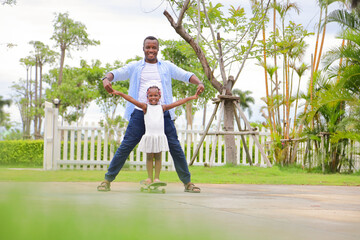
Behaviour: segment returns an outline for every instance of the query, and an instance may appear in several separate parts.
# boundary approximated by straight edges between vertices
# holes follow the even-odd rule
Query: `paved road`
[[[111,207],[111,211],[121,214],[127,209],[136,207],[137,211],[160,215],[167,219],[171,223],[171,218],[175,218],[179,221],[184,221],[184,228],[196,226],[203,230],[221,231],[225,239],[321,239],[332,240],[360,239],[360,187],[269,185],[208,184],[198,184],[202,189],[202,193],[198,194],[185,193],[181,184],[169,183],[166,194],[158,194],[140,193],[138,183],[128,183],[118,182],[112,183],[112,192],[99,192],[95,190],[98,183],[48,183],[15,183],[10,183],[0,182],[0,197],[6,195],[6,190],[17,186],[27,187],[38,190],[34,194],[40,199],[70,202],[101,204],[104,208]]]

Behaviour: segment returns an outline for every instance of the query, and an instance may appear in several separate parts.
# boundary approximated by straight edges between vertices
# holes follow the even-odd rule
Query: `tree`
[[[8,6],[16,5],[16,0],[2,0],[1,3],[1,5],[10,5]],[[0,45],[6,45],[7,48],[11,48],[17,46],[16,44],[12,43],[0,43]]]
[[[255,103],[255,99],[249,95],[253,93],[252,92],[248,90],[242,91],[244,90],[238,89],[233,89],[232,93],[237,96],[240,97],[240,105],[245,112],[247,110],[249,115],[249,119],[250,117],[251,119],[252,111],[250,107],[250,103],[254,104]]]
[[[208,101],[215,96],[216,91],[211,85],[209,81],[204,81],[205,77],[203,69],[191,47],[184,41],[168,40],[164,41],[160,39],[160,45],[165,47],[161,52],[164,58],[172,62],[178,66],[188,71],[192,72],[203,82],[205,86],[205,90],[202,95],[202,97],[195,101],[189,102],[181,106],[181,108],[184,108],[186,113],[187,126],[191,129],[192,127],[194,113],[197,111],[196,104],[193,103],[199,103],[205,107]],[[172,81],[173,91],[173,96],[178,99],[184,98],[194,94],[196,90],[196,86],[191,84],[186,85],[177,81]]]
[[[10,122],[9,113],[6,113],[3,109],[4,106],[10,106],[11,104],[11,100],[3,100],[3,96],[0,96],[0,126],[5,126],[7,129],[10,125]]]
[[[105,90],[103,86],[102,81],[98,81],[104,76],[104,74],[114,69],[121,68],[125,64],[119,61],[115,61],[112,65],[107,63],[105,67],[101,67],[99,61],[97,61],[98,64],[92,66],[87,72],[92,74],[91,80],[88,76],[88,81],[96,90],[96,96],[95,103],[100,107],[100,111],[103,113],[105,121],[104,120],[102,124],[111,128],[113,126],[118,124],[116,113],[118,106],[125,106],[126,100],[121,97],[117,95],[111,95]],[[129,81],[119,81],[112,83],[112,87],[116,90],[126,93],[128,92],[129,85]],[[137,56],[133,59],[127,59],[126,63],[133,61],[137,61],[143,58],[141,57]],[[122,124],[124,123],[123,119],[120,119]]]
[[[296,72],[299,78],[297,91],[296,94],[295,99],[296,102],[294,110],[295,110],[294,117],[294,121],[293,132],[292,136],[296,135],[294,134],[296,127],[296,123],[298,107],[299,97],[300,90],[300,86],[301,80],[305,72],[305,71],[309,69],[309,66],[304,63],[303,63],[298,67],[297,67],[294,65],[291,66]]]
[[[26,70],[26,79],[24,84],[21,79],[19,84],[15,84],[11,87],[18,93],[15,96],[16,102],[20,111],[22,121],[23,131],[23,135],[24,139],[30,139],[30,127],[33,114],[31,113],[32,109],[32,104],[33,98],[31,75],[32,69],[35,65],[35,60],[33,56],[28,56],[20,59],[20,63],[25,66]]]
[[[291,9],[299,13],[299,7],[294,3],[288,1],[284,3],[275,3],[271,6],[275,9],[274,15],[278,14],[280,18],[280,27],[275,26],[269,37],[264,44],[264,38],[262,44],[258,51],[263,52],[265,47],[265,53],[263,58],[258,57],[260,64],[265,70],[265,79],[266,95],[263,99],[266,105],[268,113],[263,115],[267,118],[267,127],[270,128],[275,157],[280,157],[282,160],[277,159],[278,162],[284,162],[289,163],[291,154],[290,147],[292,143],[288,140],[294,138],[295,132],[290,130],[293,117],[289,114],[294,110],[293,102],[297,99],[293,95],[293,91],[295,84],[294,76],[298,69],[297,65],[306,66],[302,61],[307,46],[305,39],[312,34],[307,31],[301,24],[297,24],[291,21],[287,21],[287,17]],[[273,67],[265,63],[265,57],[273,58],[275,66]],[[301,68],[298,73],[303,72],[299,75],[298,88],[299,89],[301,77],[307,68]],[[280,68],[277,60],[282,60],[282,66],[281,70],[282,74],[277,74]],[[270,77],[270,85],[268,82],[267,77],[268,73]],[[299,103],[296,100],[296,109]],[[275,80],[272,78],[275,74]]]
[[[338,22],[343,28],[338,38],[345,40],[348,43],[332,49],[325,54],[324,58],[325,68],[321,71],[315,71],[307,95],[305,96],[307,104],[311,105],[311,109],[304,113],[302,118],[305,126],[305,131],[307,135],[315,144],[316,149],[323,148],[321,151],[316,151],[322,160],[323,172],[327,169],[332,172],[339,172],[344,165],[352,169],[352,160],[345,157],[344,152],[351,147],[351,141],[355,140],[360,141],[360,126],[359,122],[360,102],[360,92],[359,88],[360,82],[360,59],[359,55],[360,43],[360,17],[359,13],[355,11],[351,12],[344,10],[337,10],[328,15],[328,22]],[[325,152],[323,149],[330,149]],[[341,59],[345,60],[343,63]]]
[[[60,85],[57,84],[58,74],[59,73],[56,68],[49,71],[48,75],[44,76],[44,80],[50,85],[50,88],[46,89],[46,98],[50,101],[56,98],[60,98],[61,102],[59,109],[59,113],[63,116],[66,121],[70,123],[73,122],[81,122],[85,114],[86,109],[87,109],[93,99],[94,100],[97,96],[97,91],[95,87],[90,82],[88,72],[91,71],[91,67],[87,65],[86,61],[82,60],[79,67],[64,67],[63,83]],[[100,76],[102,76],[103,72],[98,72],[96,75],[96,79],[99,83]],[[95,62],[93,67],[101,63],[99,62]],[[95,81],[92,78],[91,81]]]
[[[97,90],[97,96],[95,100],[96,104],[100,107],[100,111],[101,111],[104,117],[100,122],[100,126],[110,129],[110,134],[109,139],[120,140],[122,136],[117,136],[118,132],[117,130],[121,128],[126,126],[127,122],[121,115],[116,115],[117,108],[121,106],[125,106],[126,102],[121,96],[109,94],[104,88],[102,82],[97,80],[91,83]],[[113,69],[119,68],[124,65],[121,61],[116,61],[112,64],[106,64],[105,68],[93,67],[93,71],[94,70],[98,69],[101,75],[96,79],[100,79],[106,73]],[[129,81],[117,81],[112,84],[113,89],[126,93],[128,92],[129,86]],[[137,56],[133,59],[128,59],[126,62],[136,61],[142,59],[141,57]],[[114,146],[118,146],[120,142],[113,141]],[[113,135],[118,137],[112,138]]]
[[[35,111],[34,120],[34,133],[35,139],[38,139],[42,136],[40,136],[42,120],[42,110],[43,112],[42,105],[43,100],[42,96],[43,90],[42,78],[43,74],[43,68],[44,64],[48,63],[49,64],[54,64],[55,60],[58,55],[55,51],[51,50],[48,46],[43,43],[39,41],[30,41],[29,44],[33,45],[34,49],[31,53],[35,60],[35,71],[34,94],[34,107]]]
[[[1,3],[3,5],[11,5],[9,6],[13,5],[16,5],[16,0],[2,0]]]
[[[196,3],[189,0],[181,1],[176,1],[169,0],[171,7],[179,12],[177,14],[178,18],[176,22],[166,9],[164,14],[171,25],[174,29],[194,50],[204,70],[205,75],[213,87],[221,94],[231,95],[231,91],[234,84],[238,79],[243,67],[251,52],[267,12],[270,0],[267,3],[254,1],[252,5],[253,16],[249,21],[246,17],[244,8],[231,6],[226,17],[222,11],[223,6],[220,2],[215,5],[210,2],[207,4],[201,0]],[[233,105],[231,101],[225,101],[224,116],[224,131],[234,131],[234,126]],[[236,158],[235,140],[234,136],[225,135],[226,157],[228,163],[236,164]],[[242,62],[233,81],[229,81],[229,73],[235,62]],[[219,81],[213,72],[218,71],[222,81]],[[198,31],[198,38],[190,35]],[[209,39],[204,36],[209,35]],[[234,37],[227,37],[230,35]]]
[[[330,87],[323,87],[315,93],[314,99],[312,102],[312,109],[307,115],[307,121],[313,120],[315,122],[313,132],[318,132],[317,126],[321,120],[325,120],[324,128],[328,135],[326,142],[327,146],[331,147],[329,153],[325,156],[329,161],[325,162],[326,166],[333,172],[339,171],[344,164],[348,164],[351,170],[351,159],[344,159],[344,152],[350,141],[355,140],[360,141],[360,135],[359,115],[360,109],[360,88],[359,90],[360,81],[360,14],[356,11],[349,12],[345,10],[334,10],[328,17],[328,22],[338,22],[343,29],[338,37],[345,40],[347,44],[328,51],[325,55],[326,70],[329,77],[332,81]],[[345,59],[345,63],[343,63],[338,67],[331,67],[341,59]]]
[[[310,101],[306,104],[304,109],[304,113],[305,113],[307,112],[309,105],[312,111],[313,89],[314,89],[313,82],[313,76],[315,76],[317,71],[318,71],[319,66],[322,55],[322,51],[324,43],[327,23],[328,23],[328,6],[333,3],[336,2],[341,2],[345,3],[345,0],[318,0],[318,3],[320,12],[319,17],[319,21],[317,25],[318,29],[317,34],[315,48],[313,56],[312,54],[311,65],[311,71],[310,88],[308,89],[310,93]],[[321,29],[323,30],[321,42],[319,46],[319,41]],[[298,135],[300,135],[302,130],[303,125],[300,125],[298,132]],[[324,19],[322,18],[324,10],[325,10],[325,15]],[[345,42],[343,40],[343,46]],[[342,59],[340,62],[341,63]]]
[[[64,64],[66,53],[70,56],[70,51],[75,49],[76,50],[80,50],[85,49],[89,46],[94,45],[99,45],[100,41],[89,39],[88,34],[86,31],[86,26],[82,23],[74,20],[70,18],[68,13],[55,13],[54,25],[54,32],[51,39],[56,41],[56,46],[60,48],[60,63],[59,74],[57,83],[59,86],[62,84],[63,76],[63,72]]]

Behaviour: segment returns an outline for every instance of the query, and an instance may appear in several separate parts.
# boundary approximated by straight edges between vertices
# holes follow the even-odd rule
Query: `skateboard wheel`
[[[151,191],[150,187],[148,190],[147,188],[148,193],[152,192]]]
[[[166,191],[165,189],[162,189],[162,190],[163,195]]]

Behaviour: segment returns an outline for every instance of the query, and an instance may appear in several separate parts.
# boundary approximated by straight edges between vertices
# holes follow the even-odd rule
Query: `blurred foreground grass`
[[[174,216],[163,211],[154,211],[148,201],[135,201],[130,204],[119,203],[112,205],[105,201],[104,203],[97,203],[93,200],[100,197],[93,195],[88,197],[86,201],[73,198],[72,201],[67,202],[68,198],[55,197],[53,192],[42,192],[35,189],[32,191],[25,191],[19,188],[14,188],[8,192],[4,192],[3,188],[0,197],[0,239],[7,240],[22,240],[26,239],[30,240],[47,239],[56,240],[71,239],[82,240],[117,239],[160,239],[172,240],[195,239],[224,239],[225,235],[214,228],[209,228],[209,224],[203,221],[199,221],[188,216]]]
[[[274,166],[271,168],[267,168],[244,166],[225,166],[208,168],[191,166],[192,182],[199,183],[228,184],[284,184],[307,185],[341,185],[360,186],[360,176],[359,172],[352,174],[324,174],[316,172],[309,172],[299,167],[288,167]],[[0,181],[31,182],[100,182],[104,177],[105,171],[64,170],[52,171],[44,171],[40,169],[34,169],[28,168],[22,169],[8,168],[0,167]],[[147,175],[145,171],[132,171],[124,169],[120,172],[115,181],[128,182],[138,182],[146,178]],[[161,175],[161,179],[166,182],[180,182],[175,171],[162,171]]]

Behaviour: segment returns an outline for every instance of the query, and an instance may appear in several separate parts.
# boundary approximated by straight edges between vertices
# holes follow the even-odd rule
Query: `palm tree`
[[[299,78],[297,91],[295,99],[296,99],[295,110],[294,116],[294,120],[293,133],[295,132],[296,122],[298,106],[298,102],[299,98],[300,87],[301,79],[307,69],[309,69],[309,66],[304,63],[303,63],[298,67],[297,68],[294,64],[292,67],[296,72]]]
[[[252,104],[256,103],[255,102],[254,98],[249,95],[253,93],[252,92],[248,90],[242,91],[244,90],[237,89],[233,89],[232,93],[237,96],[240,97],[240,104],[241,108],[245,111],[247,110],[250,119],[252,115],[252,111],[250,107],[250,103]]]
[[[328,139],[321,139],[322,143],[331,151],[324,151],[327,160],[326,165],[332,172],[339,171],[343,163],[347,162],[351,167],[351,160],[343,158],[343,153],[350,140],[360,140],[360,131],[359,124],[352,124],[358,122],[359,118],[355,113],[359,113],[360,106],[359,102],[360,94],[360,12],[348,12],[344,10],[337,10],[328,15],[328,22],[338,22],[344,29],[339,38],[343,39],[348,42],[346,45],[333,49],[325,54],[326,69],[324,81],[319,81],[319,74],[315,75],[314,86],[318,87],[314,93],[314,99],[312,103],[312,110],[307,114],[307,121],[314,121],[314,129],[309,129],[314,138],[319,132],[326,132],[328,134]],[[346,62],[338,68],[330,68],[332,64],[343,58]]]
[[[356,11],[350,12],[345,11],[347,10],[334,10],[329,16],[329,22],[336,22],[340,24],[345,30],[340,34],[339,38],[341,38],[348,42],[347,45],[343,46],[333,49],[326,54],[325,58],[328,68],[334,61],[344,58],[346,63],[339,67],[340,75],[340,80],[339,84],[345,88],[348,91],[353,94],[354,97],[358,98],[360,94],[360,88],[359,90],[360,80],[360,12]]]
[[[327,12],[328,14],[328,9],[329,5],[335,2],[340,2],[344,3],[346,1],[344,0],[318,0],[318,3],[320,7],[320,18],[318,26],[317,40],[316,43],[314,61],[314,71],[317,71],[318,69],[322,53],[322,49],[323,49],[326,31],[326,26],[329,21],[328,22],[328,17]],[[317,54],[318,48],[317,50],[318,44],[318,42],[321,26],[323,31],[322,36],[322,38],[319,49],[318,56]],[[323,21],[321,18],[324,9],[325,13],[325,16]]]

